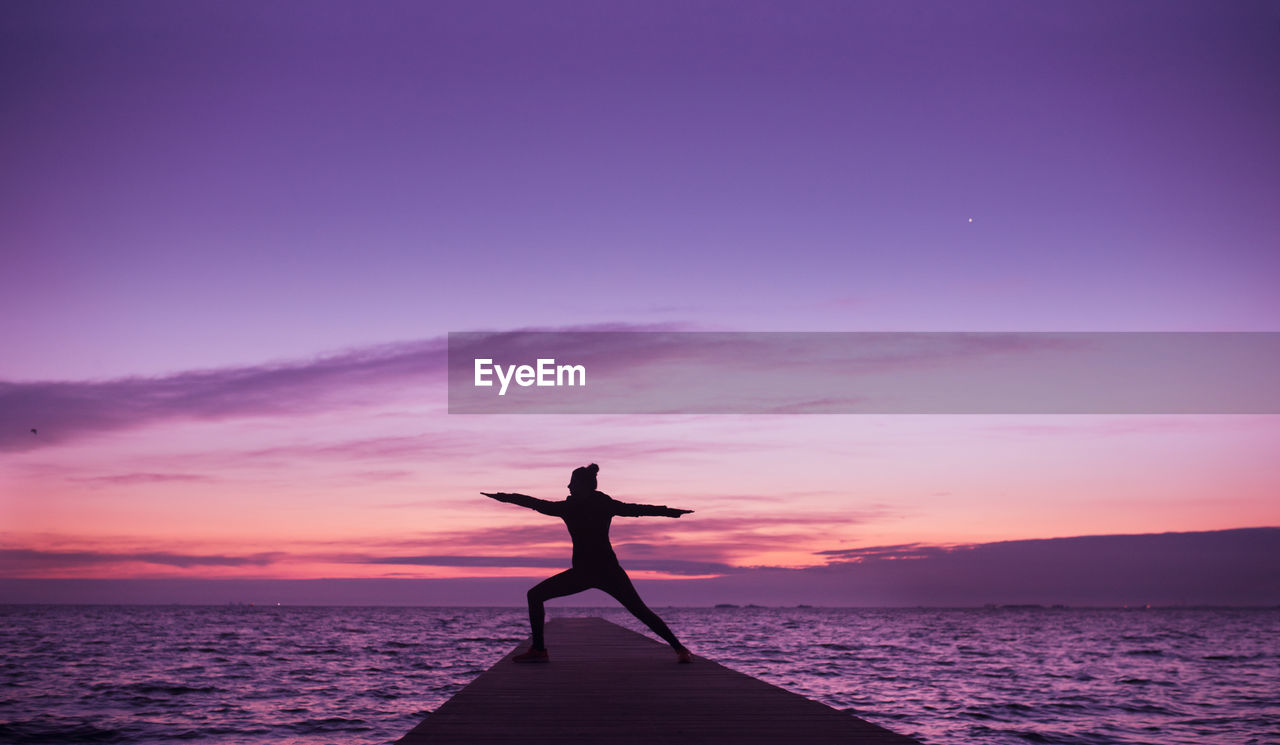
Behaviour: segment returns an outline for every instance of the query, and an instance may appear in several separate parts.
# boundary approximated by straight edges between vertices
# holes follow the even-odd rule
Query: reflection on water
[[[894,610],[741,608],[737,609],[662,609],[661,614],[695,653],[930,743],[1147,743],[1280,743],[1280,610]],[[0,606],[0,743],[155,743],[184,739],[223,744],[387,743],[397,738],[528,635],[524,609],[208,607]],[[640,631],[642,626],[620,609],[551,609],[551,615],[599,615]]]

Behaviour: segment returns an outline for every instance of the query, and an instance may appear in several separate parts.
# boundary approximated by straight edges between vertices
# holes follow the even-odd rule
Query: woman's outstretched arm
[[[613,500],[614,515],[631,517],[646,516],[660,516],[676,518],[694,511],[662,506],[626,503]]]
[[[519,505],[549,515],[559,515],[559,507],[561,503],[548,501],[517,493],[483,493],[482,494],[498,501]]]

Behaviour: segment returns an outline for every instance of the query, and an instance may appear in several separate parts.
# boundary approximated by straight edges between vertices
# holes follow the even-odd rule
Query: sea
[[[1053,743],[1076,745],[1280,744],[1280,609],[1077,609],[1055,608],[905,609],[777,608],[655,608],[696,654],[933,745]],[[220,745],[384,744],[393,742],[527,637],[527,616],[523,608],[176,606],[0,606],[0,743],[212,743]],[[549,616],[599,616],[640,631],[643,626],[620,608],[557,608]]]

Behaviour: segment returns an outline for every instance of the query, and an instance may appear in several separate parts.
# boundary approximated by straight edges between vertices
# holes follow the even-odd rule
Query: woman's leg
[[[544,604],[548,599],[574,594],[590,588],[591,584],[572,568],[553,576],[535,586],[528,591],[527,595],[532,636],[531,649],[545,649],[544,632],[545,613]]]
[[[684,649],[675,635],[656,613],[649,609],[640,597],[624,570],[619,568],[615,574],[611,572],[606,580],[596,586],[617,599],[623,606],[675,649],[679,651]]]

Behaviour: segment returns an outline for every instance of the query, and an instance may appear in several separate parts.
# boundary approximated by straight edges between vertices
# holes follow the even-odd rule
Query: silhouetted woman
[[[531,649],[513,658],[517,662],[545,662],[549,660],[544,640],[544,603],[550,599],[574,594],[592,588],[600,589],[614,597],[628,610],[673,647],[680,662],[691,662],[691,655],[661,619],[644,604],[618,560],[610,544],[608,534],[612,516],[663,516],[676,518],[693,511],[658,506],[622,503],[597,490],[597,464],[574,469],[569,485],[570,495],[565,501],[552,502],[521,494],[501,493],[482,493],[499,501],[515,504],[563,519],[571,535],[573,546],[572,567],[536,585],[527,593],[532,635]]]

